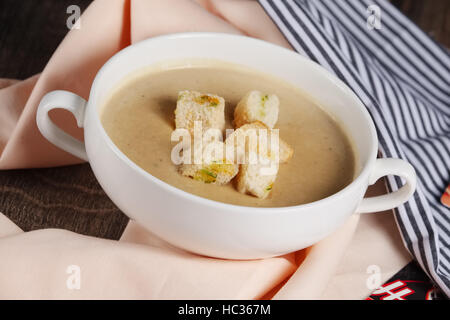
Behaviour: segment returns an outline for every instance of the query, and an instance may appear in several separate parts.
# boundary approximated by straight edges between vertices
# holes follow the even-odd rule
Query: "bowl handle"
[[[405,179],[405,183],[401,188],[394,192],[379,196],[364,198],[356,210],[357,213],[365,213],[383,211],[392,209],[406,202],[414,192],[416,187],[416,174],[414,168],[407,162],[400,159],[388,158],[376,159],[373,170],[369,178],[369,185],[374,184],[380,177],[391,174],[399,176]]]
[[[38,107],[36,118],[38,128],[44,137],[52,143],[63,150],[72,154],[79,158],[88,161],[88,159],[84,143],[74,138],[70,135],[58,128],[49,117],[48,112],[53,109],[59,108],[69,110],[75,117],[79,128],[83,127],[86,102],[84,99],[70,92],[61,90],[58,90],[47,93],[42,99]]]

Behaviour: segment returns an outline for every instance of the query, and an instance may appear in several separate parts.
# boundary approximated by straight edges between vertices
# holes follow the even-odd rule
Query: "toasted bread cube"
[[[234,125],[238,128],[246,124],[258,121],[263,122],[268,128],[273,128],[278,119],[279,105],[279,98],[274,94],[264,94],[255,90],[246,94],[237,105],[234,112]]]
[[[220,130],[224,130],[225,124],[225,117],[224,112],[225,106],[225,102],[223,98],[217,95],[201,93],[196,91],[185,90],[179,92],[175,114],[175,125],[177,129],[183,128],[189,130],[192,134],[194,131],[194,121],[200,121],[204,130],[211,128],[215,128]]]
[[[245,124],[239,128],[235,130],[232,134],[228,136],[226,142],[234,140],[234,144],[235,148],[239,147],[238,145],[242,139],[238,136],[248,135],[248,131],[252,129],[256,130],[257,137],[259,134],[259,129],[266,129],[268,134],[268,147],[269,151],[273,151],[270,145],[271,140],[270,139],[272,132],[270,128],[269,128],[263,123],[259,121],[256,121],[248,124]],[[293,155],[294,150],[289,144],[280,138],[279,139],[279,163],[286,163]],[[252,151],[260,152],[256,150]]]
[[[265,159],[271,164],[264,164],[260,163],[254,164],[244,164],[240,166],[239,172],[236,179],[237,181],[236,186],[237,190],[241,193],[248,194],[255,196],[261,199],[266,198],[270,193],[273,187],[278,171],[278,164],[272,161],[268,158]]]
[[[205,183],[221,184],[226,184],[238,174],[239,166],[226,159],[226,154],[224,148],[225,146],[223,142],[219,141],[214,141],[203,146],[201,163],[183,164],[179,166],[179,171],[182,175],[193,178],[194,180],[201,181]],[[192,150],[187,150],[187,152],[192,152]]]
[[[252,195],[262,199],[266,198],[270,193],[278,173],[279,163],[275,154],[270,145],[270,139],[271,129],[264,124],[258,121],[250,124],[246,124],[235,131],[227,138],[226,143],[234,146],[237,150],[237,162],[241,163],[236,181],[236,187],[239,192]],[[267,138],[267,146],[261,145],[260,134],[264,134],[260,129],[266,130]],[[241,154],[242,150],[244,153],[243,157]],[[254,133],[249,131],[254,129]]]
[[[292,147],[286,142],[283,139],[279,138],[279,159],[280,163],[286,163],[292,158],[294,151]]]
[[[233,151],[233,158],[234,162],[239,163],[243,163],[248,160],[248,156],[250,152],[258,153],[258,143],[259,129],[268,129],[265,125],[259,122],[253,122],[255,123],[245,125],[233,131],[225,140],[226,148]],[[254,130],[254,135],[250,132],[250,130]]]

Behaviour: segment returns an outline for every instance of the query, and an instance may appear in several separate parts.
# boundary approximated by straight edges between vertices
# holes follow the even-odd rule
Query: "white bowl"
[[[381,211],[395,207],[406,201],[415,190],[416,178],[412,166],[400,159],[376,159],[378,143],[374,125],[367,110],[354,93],[342,82],[320,66],[294,52],[263,41],[242,36],[213,33],[183,33],[152,38],[127,47],[112,57],[99,71],[93,83],[88,101],[66,91],[52,91],[42,98],[37,114],[37,124],[42,134],[50,141],[61,148],[89,162],[100,184],[111,199],[124,213],[161,238],[174,245],[196,253],[220,258],[241,259],[265,258],[280,255],[307,247],[321,240],[339,227],[354,213]],[[126,76],[135,71],[154,64],[166,61],[187,58],[205,58],[221,60],[250,67],[281,78],[301,88],[340,122],[355,145],[357,174],[353,182],[340,191],[324,199],[303,205],[275,208],[260,208],[232,205],[205,199],[176,188],[154,177],[139,167],[124,155],[114,144],[103,129],[99,117],[100,104],[116,85]],[[47,115],[52,108],[65,108],[74,114],[80,127],[84,127],[84,143],[74,139],[55,126]],[[381,177],[388,174],[402,175],[406,182],[402,188],[390,194],[362,200],[367,187]]]

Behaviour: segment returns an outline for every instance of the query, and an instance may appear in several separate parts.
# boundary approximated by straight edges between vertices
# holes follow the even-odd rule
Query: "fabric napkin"
[[[335,233],[310,248],[276,258],[247,261],[222,260],[198,256],[173,247],[157,238],[131,220],[120,241],[115,241],[90,237],[63,230],[51,229],[23,232],[6,217],[0,213],[0,298],[7,299],[123,299],[249,299],[268,298],[291,299],[344,298],[364,298],[371,292],[366,283],[368,264],[379,264],[382,271],[381,280],[388,278],[409,261],[409,255],[403,250],[391,213],[364,215],[356,233],[355,241],[351,242],[360,217],[355,215]],[[39,134],[35,121],[36,110],[42,96],[49,91],[59,89],[71,91],[87,99],[92,81],[99,68],[116,52],[133,43],[156,35],[190,31],[209,31],[242,34],[266,40],[290,48],[288,43],[257,2],[232,0],[227,1],[151,0],[96,0],[81,16],[81,28],[71,30],[56,51],[41,74],[19,82],[6,80],[1,83],[0,96],[2,115],[0,119],[0,169],[47,167],[80,163],[81,161],[52,145]],[[54,121],[72,135],[81,139],[82,133],[71,116],[64,111],[56,110],[51,115]],[[384,192],[384,185],[380,184],[376,192]],[[343,256],[347,257],[343,264],[339,264]]]

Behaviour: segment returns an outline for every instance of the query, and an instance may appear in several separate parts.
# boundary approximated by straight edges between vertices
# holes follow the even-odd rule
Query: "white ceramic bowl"
[[[112,201],[127,215],[158,236],[174,245],[196,253],[220,258],[243,259],[263,258],[280,255],[307,247],[319,241],[342,225],[352,214],[385,210],[399,205],[407,200],[415,190],[416,179],[413,167],[400,159],[376,159],[378,143],[374,125],[369,114],[364,106],[351,90],[338,79],[320,66],[294,52],[263,41],[241,36],[213,33],[184,33],[151,38],[128,47],[113,56],[99,71],[92,86],[88,102],[68,91],[53,91],[43,97],[37,113],[37,124],[42,134],[50,141],[64,150],[89,162],[99,182]],[[226,204],[202,198],[171,186],[147,173],[124,155],[109,138],[102,126],[99,117],[100,104],[115,85],[130,73],[156,63],[185,58],[212,58],[250,67],[281,78],[299,87],[307,93],[342,124],[356,148],[357,176],[352,183],[339,192],[319,201],[297,206],[274,208],[256,208]],[[75,115],[79,126],[84,128],[84,143],[73,138],[54,126],[47,113],[54,108],[65,108]],[[405,178],[406,184],[398,191],[378,197],[363,199],[367,187],[386,174],[395,174]]]

